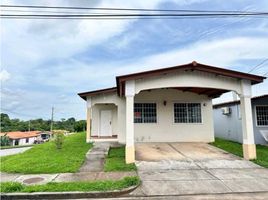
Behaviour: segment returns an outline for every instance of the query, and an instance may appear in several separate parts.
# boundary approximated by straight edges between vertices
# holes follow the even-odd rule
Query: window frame
[[[258,125],[257,116],[257,107],[268,107],[268,105],[256,105],[254,106],[255,114],[255,126],[258,127],[262,127],[260,128],[267,127],[268,127],[268,125]]]
[[[135,101],[133,107],[133,112],[134,116],[133,117],[133,123],[136,124],[157,124],[159,123],[158,116],[158,104],[157,102],[149,101]],[[145,122],[147,123],[141,122],[135,122],[135,110],[134,112],[135,108],[135,104],[137,103],[138,104],[155,104],[156,106],[156,122]]]
[[[172,106],[173,112],[173,116],[172,123],[175,125],[183,124],[184,125],[202,125],[203,123],[203,115],[202,106],[203,102],[190,102],[178,101],[174,101],[173,104],[173,108]],[[201,122],[195,122],[191,123],[187,122],[175,122],[175,105],[176,103],[181,104],[189,104],[193,103],[196,104],[200,104],[200,110]],[[187,113],[188,115],[188,111],[187,109]]]

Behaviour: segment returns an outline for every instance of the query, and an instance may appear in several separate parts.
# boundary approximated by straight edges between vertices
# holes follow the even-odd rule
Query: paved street
[[[0,157],[10,155],[21,153],[33,147],[20,147],[22,148],[17,148],[5,149],[1,149],[0,152]]]
[[[149,144],[140,144],[136,147],[138,162],[137,160],[138,173],[142,181],[142,186],[130,194],[136,196],[174,195],[209,194],[239,193],[244,192],[268,192],[268,169],[263,168],[251,162],[239,158],[207,144],[201,143],[153,143]]]

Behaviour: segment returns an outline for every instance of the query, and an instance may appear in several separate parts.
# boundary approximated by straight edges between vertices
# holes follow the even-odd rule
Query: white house
[[[194,62],[188,64],[120,76],[116,76],[116,87],[81,93],[77,94],[82,98],[87,101],[87,142],[107,140],[117,141],[126,145],[126,162],[131,163],[135,161],[135,143],[140,142],[210,142],[214,141],[213,115],[212,99],[228,91],[234,91],[241,97],[241,103],[243,135],[243,144],[244,158],[249,159],[256,158],[256,153],[253,134],[251,106],[251,86],[263,81],[265,77],[219,68]]]
[[[35,141],[40,137],[41,131],[28,131],[24,132],[20,131],[16,131],[14,132],[7,132],[1,133],[1,136],[7,136],[9,139],[11,147],[12,146],[23,145],[27,145],[34,144]]]

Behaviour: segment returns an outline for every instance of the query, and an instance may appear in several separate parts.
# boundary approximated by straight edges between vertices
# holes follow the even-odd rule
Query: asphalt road
[[[23,147],[21,148],[17,148],[5,149],[1,149],[0,152],[0,157],[10,155],[21,153],[33,147]]]

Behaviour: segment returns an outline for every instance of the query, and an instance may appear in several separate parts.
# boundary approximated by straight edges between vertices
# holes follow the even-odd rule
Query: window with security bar
[[[156,103],[135,103],[134,106],[134,123],[156,123],[157,121],[157,116]]]
[[[268,126],[268,106],[256,106],[256,114],[257,126]]]
[[[200,123],[202,122],[201,113],[201,104],[199,103],[174,103],[174,122],[177,123]]]

